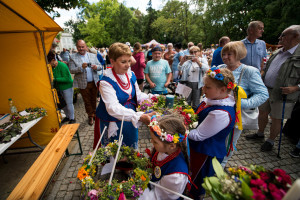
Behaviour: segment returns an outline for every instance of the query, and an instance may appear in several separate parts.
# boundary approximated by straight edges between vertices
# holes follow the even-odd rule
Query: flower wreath
[[[118,147],[118,141],[113,142],[115,143],[110,143],[106,146],[98,149],[91,165],[88,167],[89,160],[91,159],[91,155],[88,155],[84,160],[83,166],[79,169],[77,177],[82,183],[82,196],[84,196],[84,199],[117,199],[121,196],[125,196],[129,198],[137,199],[143,192],[147,187],[150,180],[150,174],[152,173],[152,169],[150,166],[150,160],[139,153],[133,148],[126,146],[122,146],[119,153],[118,161],[121,159],[126,159],[126,161],[132,164],[134,169],[131,173],[129,179],[125,181],[119,182],[115,179],[112,180],[112,184],[109,186],[107,182],[102,180],[94,181],[97,167],[98,166],[106,164],[110,157],[116,155]]]
[[[224,81],[224,77],[221,73],[219,68],[217,67],[213,67],[206,72],[208,76],[209,76],[218,80],[222,81],[226,84]],[[228,89],[232,89],[234,88],[234,84],[232,82],[228,82],[230,83],[227,83],[227,87]]]
[[[186,139],[189,132],[187,129],[184,135],[183,135],[179,133],[173,134],[175,135],[168,134],[162,129],[160,128],[156,119],[156,115],[154,115],[151,117],[151,121],[149,125],[148,125],[155,135],[159,137],[162,141],[173,142],[176,144],[176,143],[184,141]]]

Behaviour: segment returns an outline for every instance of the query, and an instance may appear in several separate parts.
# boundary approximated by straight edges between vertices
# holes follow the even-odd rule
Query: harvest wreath
[[[117,161],[125,161],[131,164],[134,170],[130,172],[128,180],[126,180],[119,182],[115,179],[112,180],[112,184],[110,186],[107,181],[101,180],[97,180],[96,173],[99,166],[107,164],[111,156],[113,157],[117,154],[118,146],[118,140],[113,143],[109,143],[106,147],[100,147],[96,152],[96,154],[90,166],[88,164],[92,156],[93,155],[89,155],[84,159],[83,166],[79,169],[77,177],[81,181],[82,185],[82,199],[90,199],[94,200],[99,199],[118,199],[123,196],[124,197],[125,195],[127,199],[137,199],[143,192],[147,187],[150,180],[150,174],[152,173],[152,169],[150,166],[150,160],[139,153],[133,148],[126,146],[121,147]]]

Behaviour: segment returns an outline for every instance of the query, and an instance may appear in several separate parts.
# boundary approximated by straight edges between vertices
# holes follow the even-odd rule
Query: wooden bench
[[[39,199],[56,169],[65,152],[67,148],[75,133],[77,133],[81,154],[82,156],[82,150],[79,138],[78,129],[80,124],[69,124],[61,127],[37,159],[26,173],[18,184],[9,196],[8,200],[28,199],[32,200]]]

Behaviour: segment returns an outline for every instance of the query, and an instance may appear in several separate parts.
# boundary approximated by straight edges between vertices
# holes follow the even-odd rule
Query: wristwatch
[[[300,82],[298,85],[299,91],[300,89]]]

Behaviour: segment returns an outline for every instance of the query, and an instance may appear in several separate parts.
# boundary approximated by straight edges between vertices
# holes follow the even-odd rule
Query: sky
[[[64,27],[64,22],[65,22],[71,19],[75,20],[76,18],[76,13],[80,12],[79,11],[79,9],[64,10],[62,9],[53,9],[61,14],[59,18],[55,18],[54,21],[63,28]],[[137,9],[137,8],[142,12],[146,14],[147,2],[148,4],[149,0],[117,0],[121,3],[123,2],[126,7],[133,7]],[[152,0],[152,7],[156,10],[161,10],[165,4],[167,2],[164,0]],[[90,4],[91,3],[95,3],[99,1],[100,0],[88,0]]]

